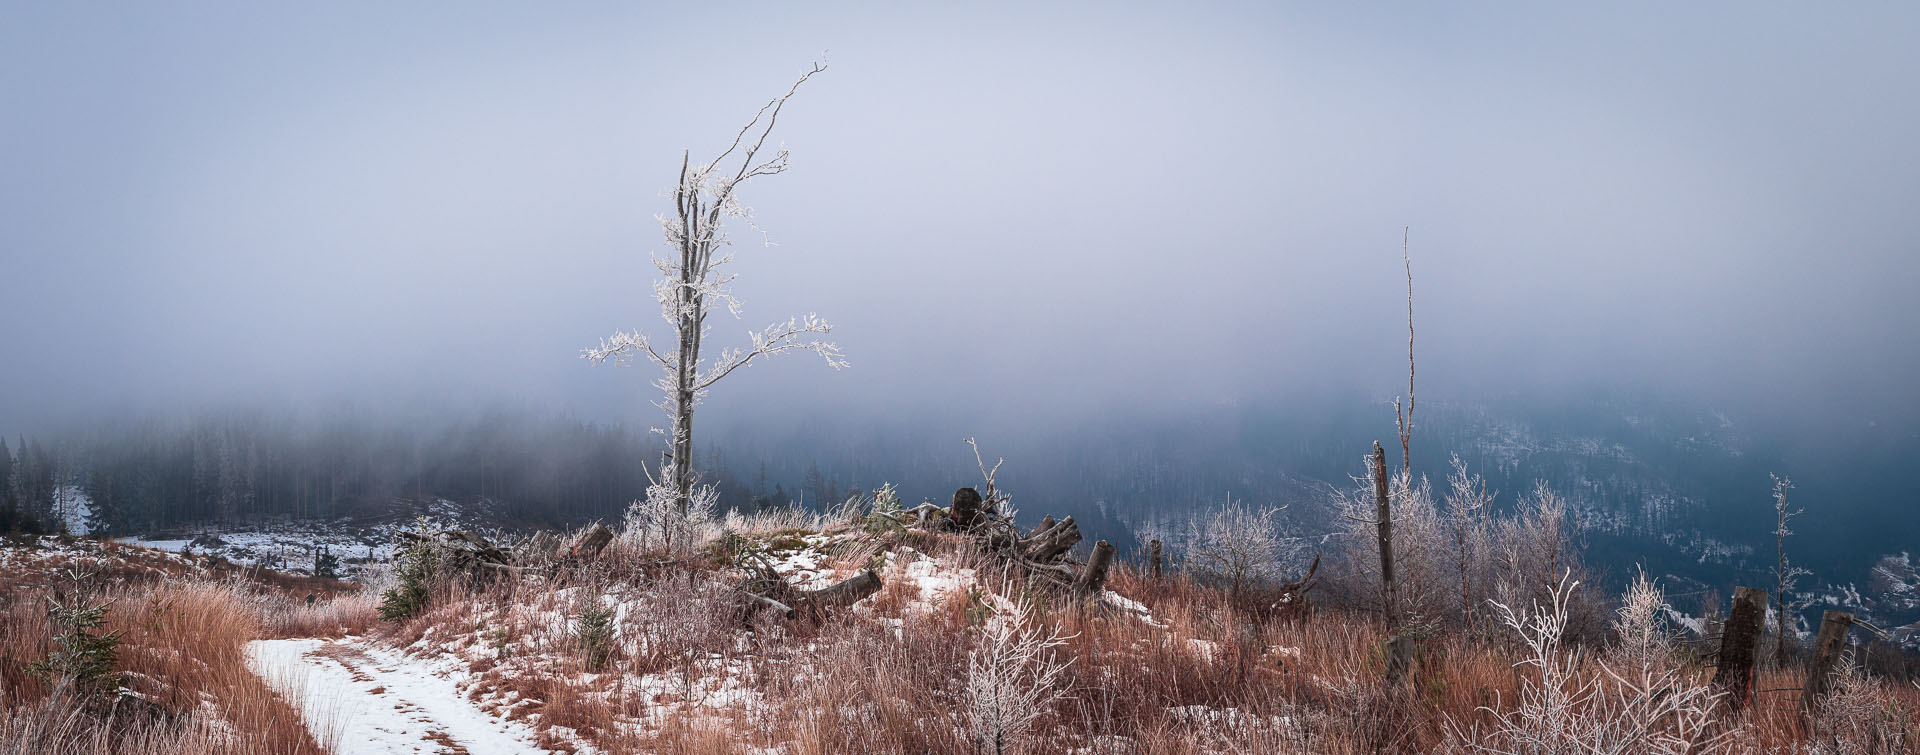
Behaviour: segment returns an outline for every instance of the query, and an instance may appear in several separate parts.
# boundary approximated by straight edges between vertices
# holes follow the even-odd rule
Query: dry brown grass
[[[0,718],[0,753],[117,753],[317,755],[324,752],[306,731],[297,712],[273,693],[246,665],[245,645],[262,636],[267,597],[283,589],[234,577],[221,579],[165,554],[108,543],[81,546],[87,552],[34,559],[0,589],[0,698],[6,702]],[[126,673],[126,685],[166,710],[166,720],[120,719],[107,726],[98,703],[60,695],[26,669],[52,648],[52,631],[44,612],[49,586],[61,581],[60,571],[77,566],[98,571],[102,599],[111,600],[106,629],[123,632],[118,669]]]
[[[1441,634],[1422,642],[1409,683],[1394,689],[1384,685],[1383,629],[1371,614],[1331,608],[1269,617],[1237,604],[1213,586],[1178,574],[1153,581],[1131,565],[1116,566],[1108,586],[1148,607],[1151,619],[1048,589],[1030,588],[949,539],[915,536],[910,547],[943,560],[944,569],[976,568],[981,582],[926,605],[914,585],[897,576],[858,610],[819,620],[782,621],[717,584],[712,560],[610,549],[620,568],[580,568],[553,579],[508,576],[484,586],[444,584],[427,612],[407,622],[378,623],[369,596],[307,584],[270,584],[193,572],[172,580],[141,576],[113,586],[112,626],[127,631],[123,667],[179,720],[113,735],[24,669],[51,647],[37,580],[24,578],[0,590],[0,755],[17,752],[318,753],[296,714],[245,668],[244,643],[257,637],[371,635],[386,643],[462,654],[475,677],[465,692],[475,705],[543,730],[543,745],[564,751],[580,740],[612,752],[729,753],[768,747],[799,755],[853,752],[974,753],[965,712],[968,658],[987,610],[978,591],[996,592],[1034,607],[1032,619],[1068,638],[1051,656],[1069,662],[1066,692],[1013,752],[1163,753],[1266,752],[1363,753],[1441,751],[1449,724],[1465,728],[1493,724],[1488,708],[1509,711],[1530,677],[1511,638]],[[1733,751],[1746,753],[1896,752],[1853,730],[1812,730],[1798,705],[1797,669],[1763,671],[1752,711],[1721,718],[1735,733]],[[571,619],[587,601],[607,599],[625,605],[609,670],[589,675],[571,635]],[[1894,720],[1920,709],[1920,690],[1880,683],[1861,714],[1868,721]],[[861,568],[882,548],[866,542],[834,553],[841,569]],[[126,573],[146,575],[172,568],[136,552]],[[208,709],[217,709],[231,736],[211,723]],[[1590,655],[1576,673],[1602,673]]]

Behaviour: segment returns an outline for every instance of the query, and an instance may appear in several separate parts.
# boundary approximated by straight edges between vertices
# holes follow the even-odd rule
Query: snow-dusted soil
[[[125,543],[177,553],[190,552],[199,556],[214,556],[240,566],[268,568],[303,574],[313,574],[316,556],[324,550],[338,559],[337,574],[345,579],[357,579],[372,565],[390,560],[399,530],[426,527],[432,529],[464,529],[494,535],[487,525],[495,520],[488,503],[463,504],[440,499],[423,504],[395,500],[392,505],[397,513],[377,519],[340,519],[329,521],[292,522],[274,526],[238,528],[209,528],[185,532],[117,538]]]
[[[254,641],[249,647],[249,665],[301,712],[314,737],[332,752],[373,755],[392,753],[467,753],[477,755],[549,752],[536,745],[538,734],[525,724],[503,720],[474,708],[456,687],[464,673],[452,659],[422,660],[354,638],[338,640],[304,639]]]

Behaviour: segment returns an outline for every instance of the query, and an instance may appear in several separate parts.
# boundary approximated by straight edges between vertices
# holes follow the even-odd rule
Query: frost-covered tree
[[[814,351],[836,369],[847,365],[837,345],[818,338],[831,330],[830,324],[810,313],[748,334],[748,346],[723,349],[711,363],[702,363],[709,316],[717,304],[738,318],[741,304],[729,288],[735,276],[722,268],[733,259],[724,221],[736,218],[752,227],[751,211],[740,200],[736,190],[750,179],[784,172],[789,164],[788,151],[782,147],[766,156],[767,140],[786,101],[813,75],[826,69],[824,64],[815,64],[784,94],[766,103],[716,159],[695,165],[685,152],[678,182],[672,191],[675,214],[659,218],[671,252],[653,259],[662,276],[652,287],[663,319],[673,327],[673,342],[659,345],[639,330],[616,332],[597,347],[584,350],[583,357],[594,362],[629,363],[637,356],[661,368],[664,374],[653,384],[665,393],[658,405],[669,417],[671,451],[657,476],[650,472],[649,501],[669,500],[675,513],[685,519],[695,495],[696,474],[693,465],[693,414],[695,406],[716,382],[760,358],[791,350]]]
[[[1454,575],[1457,579],[1462,626],[1470,628],[1475,626],[1475,609],[1488,590],[1485,563],[1488,549],[1489,519],[1494,497],[1488,492],[1485,478],[1470,472],[1457,454],[1451,457],[1452,472],[1447,479],[1449,490],[1445,496],[1446,510],[1444,521],[1447,537],[1451,541]]]
[[[1300,549],[1298,539],[1282,536],[1279,518],[1284,507],[1252,507],[1229,497],[1224,503],[1208,512],[1194,515],[1188,522],[1186,557],[1193,567],[1222,581],[1236,598],[1250,585],[1258,581],[1278,578],[1285,567],[1295,560]]]
[[[1810,571],[1791,564],[1785,553],[1784,542],[1786,537],[1793,534],[1789,527],[1790,519],[1804,512],[1800,509],[1793,509],[1789,502],[1789,492],[1793,486],[1789,479],[1773,475],[1775,505],[1777,522],[1775,531],[1777,547],[1776,578],[1776,621],[1777,641],[1774,658],[1777,664],[1785,666],[1794,616],[1798,610],[1805,607],[1805,603],[1789,598],[1789,594],[1795,590],[1799,577],[1811,575]]]

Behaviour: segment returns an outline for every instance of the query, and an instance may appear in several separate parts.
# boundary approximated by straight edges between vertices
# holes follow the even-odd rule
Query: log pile
[[[547,573],[562,566],[591,562],[614,538],[613,532],[602,524],[595,523],[567,542],[560,542],[551,535],[541,533],[511,551],[501,548],[484,536],[465,530],[400,530],[397,534],[407,548],[426,546],[434,548],[440,558],[440,568],[451,573],[460,573],[476,579],[490,578],[500,572]]]
[[[475,576],[482,574],[487,570],[513,569],[511,556],[484,537],[465,530],[418,531],[400,530],[397,535],[411,548],[424,545],[435,549],[440,557],[440,568]]]

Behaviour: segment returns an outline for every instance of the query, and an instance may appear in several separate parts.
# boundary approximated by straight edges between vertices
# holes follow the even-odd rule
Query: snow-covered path
[[[249,646],[249,666],[292,704],[300,709],[309,729],[327,750],[354,755],[392,753],[464,753],[468,755],[513,755],[546,751],[535,745],[537,733],[525,724],[503,720],[475,708],[456,689],[454,675],[460,672],[350,638],[342,640],[302,639],[254,641]]]

